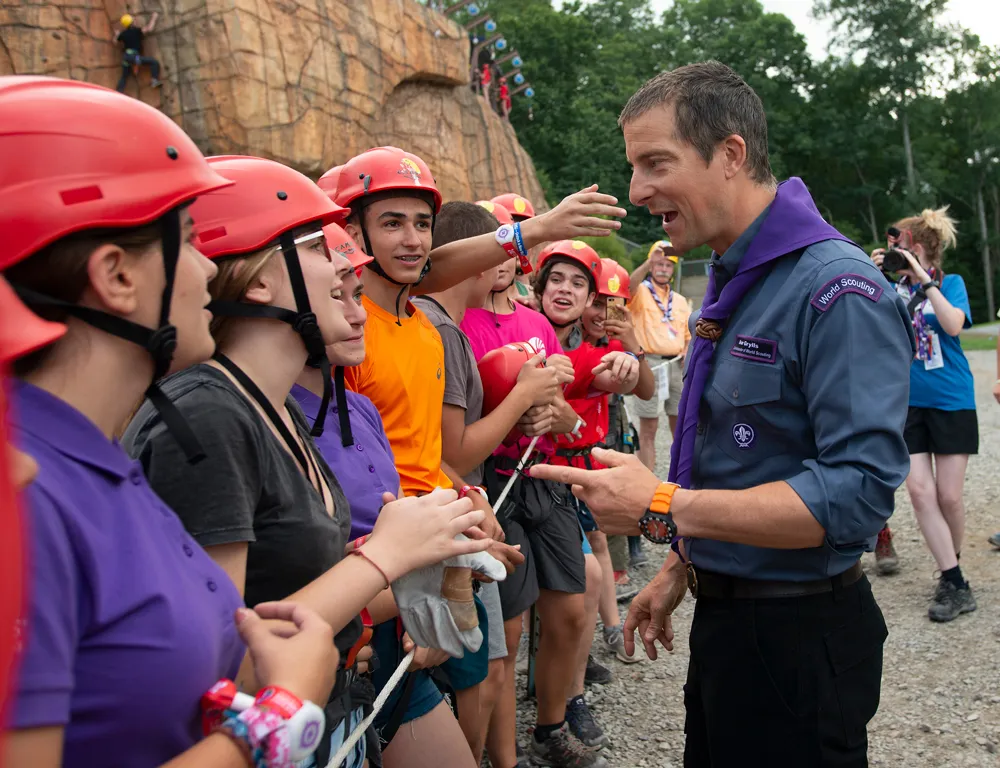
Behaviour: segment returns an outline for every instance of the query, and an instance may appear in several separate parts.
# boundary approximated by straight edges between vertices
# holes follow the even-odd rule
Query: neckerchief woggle
[[[802,180],[796,176],[780,183],[774,199],[759,230],[741,259],[738,270],[719,293],[716,286],[715,268],[710,271],[708,286],[701,310],[699,325],[704,321],[715,324],[723,330],[732,314],[752,287],[769,273],[773,261],[795,251],[826,240],[850,241],[822,218]],[[704,336],[695,335],[688,351],[688,366],[680,401],[676,435],[671,448],[671,460],[668,480],[690,489],[700,405],[712,364],[716,344]]]

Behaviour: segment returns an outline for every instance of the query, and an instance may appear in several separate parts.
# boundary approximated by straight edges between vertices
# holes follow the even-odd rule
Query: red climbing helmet
[[[0,276],[0,367],[4,367],[10,362],[45,346],[60,338],[66,331],[65,325],[48,321],[41,318],[24,305],[4,278]],[[6,456],[0,462],[6,461]]]
[[[538,353],[529,342],[517,342],[498,347],[485,354],[477,364],[483,387],[483,399],[482,414],[484,418],[501,404],[514,388],[523,365]],[[502,442],[506,445],[512,445],[522,434],[518,428],[514,426]]]
[[[440,210],[443,200],[428,166],[420,157],[395,147],[378,147],[359,154],[342,166],[337,186],[336,202],[346,208],[363,206],[367,197],[386,192],[415,193],[428,198],[436,215]]]
[[[357,270],[373,261],[373,257],[364,253],[343,227],[335,223],[324,226],[323,230],[329,249],[346,257],[353,267]]]
[[[595,287],[600,285],[602,272],[601,259],[595,250],[581,240],[562,240],[550,244],[540,253],[536,269],[540,276],[543,272],[548,261],[556,257],[570,261],[580,266],[591,278]]]
[[[0,111],[5,117],[0,128],[0,230],[5,234],[0,256],[1,271],[63,237],[86,229],[141,226],[152,222],[178,206],[198,196],[232,184],[212,171],[196,146],[179,126],[153,107],[108,89],[88,83],[44,77],[11,76],[0,78]]]
[[[322,335],[310,303],[296,248],[294,229],[312,223],[324,226],[343,220],[348,211],[336,205],[312,180],[296,171],[272,160],[241,156],[217,156],[208,159],[210,166],[224,177],[233,181],[233,185],[199,198],[190,208],[197,246],[208,258],[216,259],[253,253],[276,241],[284,256],[296,305],[295,310],[236,302],[213,301],[209,308],[216,315],[278,319],[291,325],[301,337],[308,353],[308,363],[320,368],[323,374],[324,392],[318,415],[311,432],[315,437],[322,434],[331,397],[330,368]]]
[[[508,210],[513,218],[518,221],[536,216],[532,203],[526,198],[515,193],[505,193],[492,198],[493,203],[501,205]]]
[[[342,221],[349,212],[332,202],[326,194],[306,176],[280,163],[262,158],[241,156],[217,156],[208,158],[209,165],[222,176],[232,181],[233,185],[201,197],[191,206],[190,213],[194,222],[195,243],[200,251],[210,259],[252,253],[277,240],[283,234],[312,222],[322,225]]]
[[[318,186],[329,196],[331,200],[336,201],[337,193],[338,181],[344,166],[340,165],[329,170],[320,177],[317,182]]]
[[[500,204],[492,201],[481,200],[476,203],[494,215],[500,225],[512,225],[514,220],[507,208]]]
[[[601,277],[598,282],[597,293],[604,296],[615,297],[630,299],[630,275],[626,269],[613,259],[609,258],[601,258],[602,267]]]
[[[132,228],[160,221],[164,278],[157,328],[150,328],[110,313],[98,312],[16,285],[11,285],[27,305],[56,307],[99,329],[143,347],[155,361],[152,381],[148,392],[190,461],[202,454],[198,442],[173,405],[157,389],[156,382],[169,372],[177,342],[176,330],[169,319],[175,274],[181,247],[180,206],[201,195],[227,187],[232,183],[215,173],[195,145],[177,125],[151,106],[99,86],[52,77],[0,77],[0,114],[6,116],[0,129],[0,230],[5,234],[0,256],[0,270],[6,270],[62,238],[81,231],[108,228]]]

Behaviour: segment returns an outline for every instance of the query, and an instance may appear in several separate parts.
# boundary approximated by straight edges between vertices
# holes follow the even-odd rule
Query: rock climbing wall
[[[144,24],[154,10],[161,14],[156,29],[147,40],[145,53],[161,60],[164,87],[151,90],[147,70],[129,80],[126,92],[156,106],[180,124],[207,154],[251,154],[274,158],[314,177],[372,145],[394,144],[421,155],[429,164],[447,199],[476,199],[507,191],[519,191],[544,208],[544,199],[531,160],[518,143],[512,128],[469,89],[469,42],[463,28],[413,0],[153,0],[139,8],[117,0],[2,0],[0,7],[0,74],[41,74],[80,79],[114,88],[120,74],[121,49],[113,42],[116,20],[127,10]]]

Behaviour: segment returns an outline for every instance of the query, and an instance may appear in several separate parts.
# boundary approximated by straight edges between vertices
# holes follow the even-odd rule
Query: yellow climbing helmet
[[[127,28],[131,26],[134,20],[132,16],[127,13],[121,16],[120,22],[123,28]]]

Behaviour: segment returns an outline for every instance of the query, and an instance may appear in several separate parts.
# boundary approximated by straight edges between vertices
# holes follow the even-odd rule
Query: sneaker
[[[157,88],[161,87],[163,83],[158,79],[152,79],[150,83],[150,87],[153,88]]]
[[[975,611],[977,606],[968,581],[963,587],[956,587],[951,581],[941,578],[928,612],[929,618],[936,622],[947,622],[957,618],[960,614]]]
[[[581,695],[568,700],[566,710],[566,721],[573,735],[583,744],[592,749],[601,749],[607,742],[607,737],[594,718],[583,696]]]
[[[625,663],[634,663],[642,661],[638,654],[638,649],[630,656],[626,651],[624,644],[622,627],[617,627],[603,628],[603,635],[604,641],[609,649],[614,652],[618,659]]]
[[[633,586],[631,582],[623,584],[616,584],[616,602],[623,602],[631,599],[637,595],[639,591],[637,587]]]
[[[555,768],[608,768],[608,762],[596,751],[588,749],[571,733],[568,724],[565,724],[541,743],[532,735],[529,749],[532,765]]]
[[[988,542],[993,546],[1000,549],[1000,531],[992,535],[988,538]]]
[[[887,575],[892,574],[898,571],[899,565],[898,557],[892,543],[892,535],[888,526],[884,526],[878,535],[875,551],[876,571],[879,575]]]
[[[592,655],[588,655],[588,657],[584,680],[585,684],[595,684],[604,685],[610,683],[613,676],[611,670],[597,662]]]

